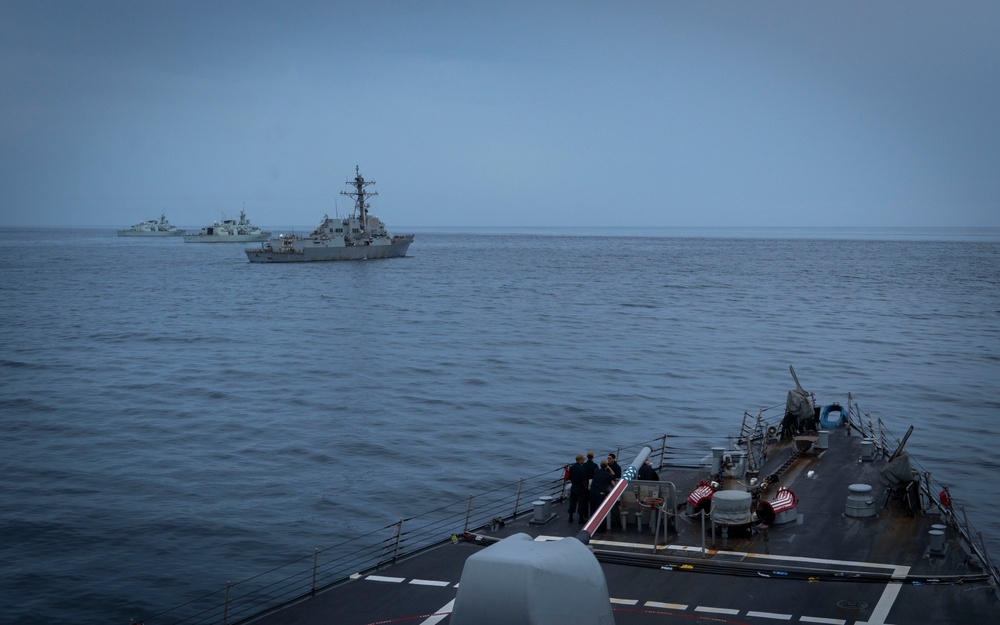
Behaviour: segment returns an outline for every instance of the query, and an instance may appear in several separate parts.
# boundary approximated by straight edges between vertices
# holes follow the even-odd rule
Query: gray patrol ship
[[[308,236],[284,236],[262,243],[261,248],[247,248],[245,251],[250,262],[261,263],[354,260],[392,258],[405,256],[414,235],[392,236],[379,219],[368,213],[370,207],[367,199],[378,194],[366,188],[375,184],[375,180],[365,180],[356,166],[356,177],[346,183],[353,187],[353,191],[342,191],[341,194],[354,198],[355,208],[351,216],[343,218],[331,218],[325,214],[321,224]]]
[[[265,241],[270,238],[271,232],[265,231],[251,223],[245,214],[245,210],[241,210],[239,220],[227,219],[217,221],[212,225],[201,228],[201,232],[184,236],[184,242],[195,243],[238,242],[254,242]]]
[[[568,511],[568,466],[558,466],[453,502],[437,502],[431,512],[406,518],[360,538],[315,551],[294,561],[143,621],[145,625],[237,623],[264,625],[382,625],[393,623],[456,625],[775,625],[780,623],[834,625],[997,624],[1000,620],[1000,569],[989,557],[983,538],[948,489],[906,452],[908,438],[934,436],[909,429],[899,438],[882,419],[863,411],[850,392],[820,403],[800,385],[793,369],[794,386],[784,402],[744,417],[729,443],[693,454],[673,434],[612,451],[622,460],[622,474],[604,494],[591,492],[589,512],[575,519]],[[656,474],[638,470],[648,458]]]
[[[151,219],[134,225],[129,229],[116,230],[118,236],[136,237],[152,237],[181,236],[186,234],[186,232],[169,223],[164,214],[161,214],[160,220]]]

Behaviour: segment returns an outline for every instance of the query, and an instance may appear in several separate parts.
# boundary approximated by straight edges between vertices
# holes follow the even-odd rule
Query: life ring
[[[848,415],[848,411],[837,403],[833,403],[824,407],[821,412],[820,417],[820,425],[824,428],[830,429],[840,427],[846,423]],[[831,421],[828,417],[830,412],[835,411],[840,415],[835,421]]]
[[[950,496],[946,489],[939,492],[939,500],[942,505],[947,508],[951,508],[951,503]]]

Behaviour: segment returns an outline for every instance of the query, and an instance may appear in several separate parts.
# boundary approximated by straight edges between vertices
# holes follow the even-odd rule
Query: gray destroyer
[[[199,233],[184,235],[184,241],[192,243],[239,242],[252,242],[265,241],[270,238],[271,232],[263,231],[248,220],[243,209],[241,211],[239,221],[232,219],[224,219],[216,222],[210,226],[203,227]]]
[[[365,180],[356,166],[356,177],[346,183],[354,189],[340,193],[354,199],[355,207],[351,216],[343,218],[331,218],[325,214],[321,224],[308,236],[284,236],[262,243],[261,248],[246,248],[246,253],[250,262],[264,263],[379,259],[405,256],[414,234],[392,236],[377,217],[368,213],[370,207],[367,199],[378,194],[367,190],[368,186],[375,184],[375,180]]]

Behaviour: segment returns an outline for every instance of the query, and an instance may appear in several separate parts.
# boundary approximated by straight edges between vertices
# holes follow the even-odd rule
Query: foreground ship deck
[[[660,466],[659,481],[629,481],[616,508],[602,521],[592,517],[586,526],[567,521],[562,469],[517,483],[516,495],[480,495],[451,510],[451,519],[414,518],[399,522],[385,540],[370,548],[376,560],[318,554],[298,572],[279,575],[266,587],[227,588],[228,596],[207,621],[252,622],[267,625],[410,623],[447,623],[460,620],[453,612],[467,560],[518,533],[538,541],[575,540],[583,527],[601,526],[588,543],[605,577],[614,623],[816,623],[835,625],[936,623],[993,624],[1000,619],[996,569],[963,512],[927,472],[907,472],[913,483],[892,483],[910,433],[900,439],[890,435],[883,424],[862,413],[848,395],[849,417],[828,422],[826,409],[818,430],[782,437],[781,424],[745,413],[741,430],[730,446],[713,450],[698,466]],[[648,444],[654,466],[676,454],[667,436]],[[581,623],[557,614],[520,622]],[[620,449],[623,467],[646,450]],[[711,500],[721,507],[707,516],[695,507]],[[748,523],[741,523],[744,502],[754,508]],[[726,503],[736,502],[736,517],[722,515]],[[454,532],[452,540],[425,540],[430,536]],[[712,517],[729,520],[713,528]],[[536,577],[529,563],[524,577]],[[171,620],[146,620],[147,625]],[[497,589],[506,587],[499,575]]]

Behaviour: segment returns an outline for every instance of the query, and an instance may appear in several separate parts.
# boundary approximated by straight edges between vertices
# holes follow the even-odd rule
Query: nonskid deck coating
[[[947,548],[943,557],[928,553],[930,525],[948,522],[930,509],[911,516],[900,499],[887,497],[877,477],[885,459],[860,462],[860,436],[844,428],[832,431],[829,450],[799,456],[782,475],[779,485],[791,488],[798,498],[796,521],[781,525],[745,536],[706,536],[704,553],[700,518],[680,514],[672,531],[653,548],[653,529],[647,523],[640,533],[632,522],[623,528],[614,514],[610,528],[598,532],[589,543],[604,569],[616,624],[677,623],[816,623],[832,625],[908,625],[912,623],[996,623],[1000,617],[996,587],[980,578],[984,572],[950,525],[947,531]],[[466,558],[487,545],[512,534],[524,532],[540,540],[558,540],[577,535],[581,525],[566,522],[566,502],[555,503],[556,518],[542,525],[530,524],[530,514],[493,531],[482,531],[466,540],[441,545],[373,573],[364,574],[255,620],[264,624],[306,625],[333,622],[362,625],[378,623],[447,623]],[[843,515],[849,484],[871,484],[878,511],[874,518],[851,519]],[[661,480],[674,482],[681,502],[705,475],[706,471],[665,467],[660,473]],[[793,444],[788,442],[772,447],[761,476],[787,462]]]

